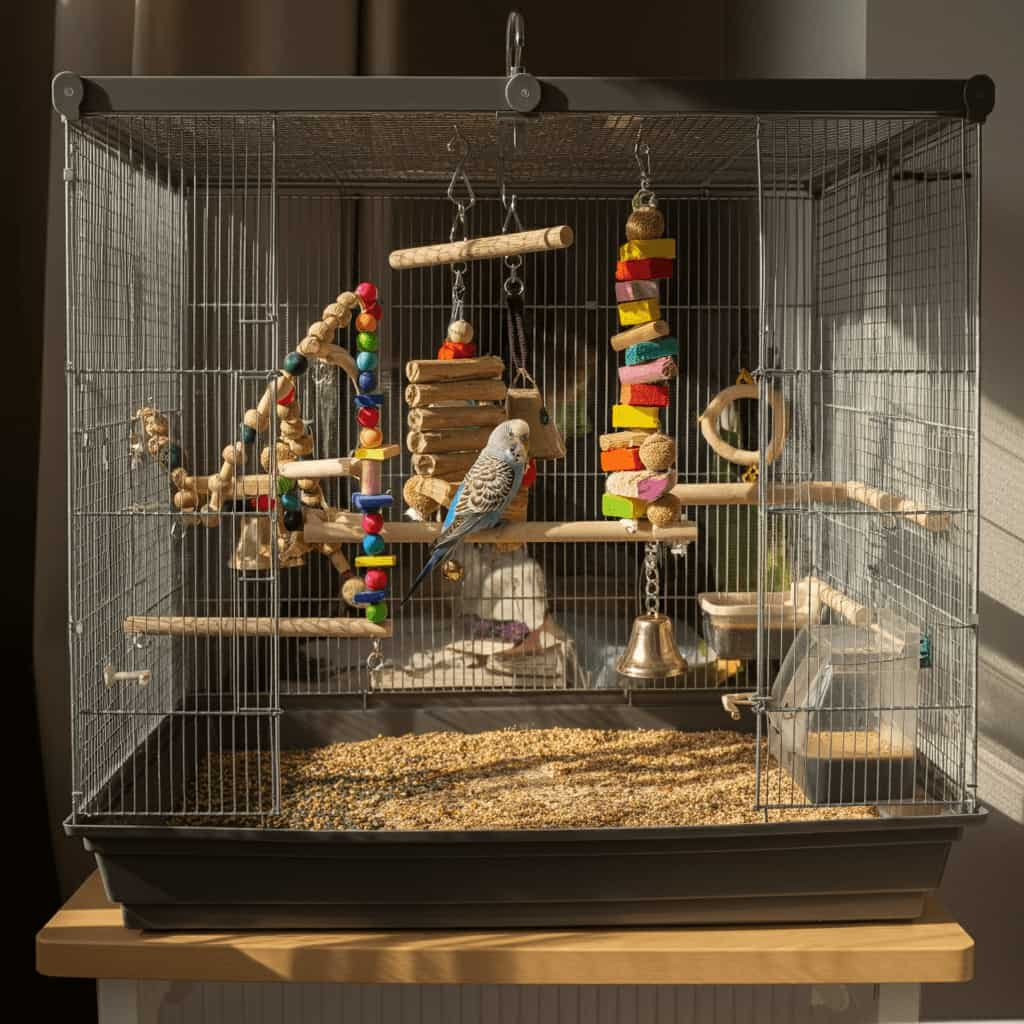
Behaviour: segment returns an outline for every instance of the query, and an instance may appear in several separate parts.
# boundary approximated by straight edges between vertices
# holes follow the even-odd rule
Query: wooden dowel
[[[452,479],[454,475],[464,475],[476,460],[478,452],[461,452],[459,453],[433,454],[412,455],[412,468],[416,474],[426,476],[440,476],[446,479]]]
[[[286,618],[274,619],[266,617],[134,616],[128,616],[123,623],[124,634],[168,635],[176,636],[259,636],[385,638],[391,636],[391,622],[373,623],[364,618]]]
[[[389,267],[397,270],[441,265],[445,264],[567,248],[572,245],[574,237],[573,229],[566,224],[552,227],[502,235],[498,235],[392,251],[389,256]]]
[[[443,383],[421,384],[409,384],[404,392],[408,405],[415,407],[427,406],[450,402],[469,401],[500,402],[506,399],[506,386],[502,380],[468,380]]]
[[[409,409],[407,420],[408,426],[415,430],[437,430],[449,428],[478,427],[494,427],[505,421],[507,414],[504,406],[492,405],[482,405],[457,408],[434,407]]]
[[[812,596],[819,602],[827,606],[838,614],[849,623],[855,625],[870,625],[873,617],[873,612],[853,599],[816,577],[809,577],[808,581],[812,590]]]
[[[908,499],[902,498],[858,481],[850,481],[844,485],[847,498],[879,511],[888,512],[907,518],[923,528],[939,533],[949,528],[951,517],[948,513],[922,511],[919,505]]]
[[[311,479],[319,478],[346,477],[356,475],[353,470],[357,460],[343,457],[339,458],[299,461],[288,462],[278,467],[279,476],[295,480],[306,478]]]
[[[224,485],[220,492],[225,501],[237,497],[253,497],[268,494],[270,486],[270,476],[263,473],[237,477],[228,484]],[[210,476],[205,476],[186,477],[182,489],[192,491],[198,496],[204,496],[210,493]]]
[[[670,328],[665,320],[657,320],[652,322],[644,323],[613,335],[610,341],[612,349],[616,351],[622,351],[636,344],[647,341],[652,341],[658,338],[668,336]]]
[[[472,535],[467,539],[474,543],[564,543],[598,541],[642,543],[651,539],[687,543],[697,540],[697,525],[686,520],[661,529],[642,522],[634,533],[629,533],[618,521],[544,522],[533,521],[511,524]],[[311,543],[357,543],[362,537],[360,517],[349,513],[311,511],[307,514],[304,529],[305,539]],[[385,542],[394,544],[431,542],[440,532],[442,524],[386,521],[381,535]]]
[[[382,461],[376,460],[361,460],[358,462],[360,483],[359,491],[364,494],[371,495],[380,494],[382,490]]]
[[[410,431],[405,441],[409,451],[416,454],[430,454],[473,451],[478,452],[487,445],[492,428],[482,427],[466,429],[453,429],[437,432]]]
[[[438,359],[428,360],[412,360],[407,363],[405,369],[407,380],[411,383],[425,383],[475,379],[488,379],[503,378],[505,365],[500,357],[492,355],[478,357],[447,360]]]

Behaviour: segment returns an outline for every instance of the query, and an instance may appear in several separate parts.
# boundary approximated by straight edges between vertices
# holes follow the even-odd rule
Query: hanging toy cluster
[[[624,353],[625,365],[617,369],[620,385],[619,402],[612,408],[612,425],[616,431],[600,436],[601,468],[607,475],[601,514],[630,522],[646,518],[653,526],[670,526],[679,516],[680,504],[670,491],[677,481],[675,441],[663,431],[661,414],[669,405],[669,382],[677,376],[678,341],[669,334],[669,326],[660,316],[659,281],[671,277],[676,253],[675,240],[664,238],[665,224],[650,182],[650,148],[638,137],[633,151],[640,169],[640,188],[632,200],[632,211],[626,223],[626,242],[620,248],[615,275],[619,322],[624,329],[611,338],[612,349]]]

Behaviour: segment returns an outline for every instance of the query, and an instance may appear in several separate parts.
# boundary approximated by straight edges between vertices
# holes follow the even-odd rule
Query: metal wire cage
[[[597,521],[604,481],[595,436],[608,428],[616,391],[614,257],[637,178],[632,149],[639,129],[650,148],[661,208],[681,258],[660,302],[682,344],[667,425],[678,441],[678,475],[695,541],[661,546],[662,602],[691,665],[684,677],[636,682],[613,671],[639,607],[642,544],[591,542],[537,545],[507,585],[558,633],[558,657],[538,668],[500,673],[487,666],[406,670],[413,658],[463,639],[477,584],[435,585],[413,601],[384,647],[393,672],[370,675],[366,640],[285,635],[281,619],[325,620],[345,614],[331,562],[312,556],[288,568],[271,542],[269,565],[239,562],[248,530],[275,538],[276,513],[238,501],[209,529],[169,502],[167,454],[140,449],[140,410],[158,410],[188,466],[210,473],[275,369],[337,293],[364,278],[379,283],[383,306],[381,388],[387,397],[384,436],[405,435],[404,365],[433,355],[448,324],[450,277],[446,269],[391,275],[389,250],[447,238],[451,208],[445,196],[453,123],[471,144],[472,234],[500,232],[504,215],[495,178],[499,144],[512,121],[479,109],[418,110],[351,107],[219,113],[168,98],[142,112],[114,98],[66,121],[68,461],[75,821],[260,816],[277,811],[281,715],[291,705],[361,708],[386,699],[427,702],[476,697],[598,706],[736,692],[758,734],[758,802],[763,808],[866,803],[973,809],[978,476],[978,214],[980,125],[941,104],[923,113],[787,112],[789,93],[780,92],[775,109],[707,112],[663,101],[552,110],[514,118],[516,141],[508,167],[525,224],[571,223],[574,248],[524,258],[534,373],[568,445],[565,459],[544,465],[530,500],[531,520]],[[356,446],[344,377],[322,372],[303,377],[298,397],[322,455],[344,455]],[[473,263],[466,302],[484,350],[504,354],[501,264]],[[747,370],[759,400],[738,402],[714,426],[760,457],[750,469],[725,460],[702,438],[697,417]],[[146,637],[124,628],[138,616],[263,622],[257,629]],[[789,434],[780,456],[766,460],[773,397],[784,399]],[[390,587],[403,592],[426,548],[407,544]],[[386,466],[384,484],[397,496],[411,469],[407,452]],[[329,506],[345,506],[347,484],[325,487]],[[202,782],[212,753],[232,766]]]

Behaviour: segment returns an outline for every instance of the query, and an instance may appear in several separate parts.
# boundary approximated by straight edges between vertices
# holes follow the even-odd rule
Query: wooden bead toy
[[[161,449],[170,443],[168,436],[154,435],[148,438],[146,442],[147,449],[150,455],[155,456],[160,455]]]
[[[645,468],[657,471],[666,470],[675,465],[676,461],[676,444],[673,438],[661,433],[655,433],[648,436],[639,447],[639,457]]]
[[[314,337],[324,342],[329,342],[333,333],[325,323],[321,321],[316,321],[307,328],[306,337]]]
[[[249,500],[249,506],[254,510],[261,512],[266,512],[270,510],[275,506],[275,502],[267,495],[260,495]]]
[[[307,434],[294,439],[289,439],[287,443],[290,450],[294,455],[307,455],[311,453],[315,445],[314,438]]]
[[[364,581],[369,589],[374,590],[385,590],[387,586],[389,577],[387,572],[382,569],[370,569],[365,574]]]
[[[380,419],[380,414],[378,409],[374,407],[368,407],[364,408],[360,408],[357,413],[357,421],[361,427],[376,427]]]
[[[361,527],[366,534],[376,534],[380,533],[383,527],[384,523],[383,517],[378,513],[369,512],[363,515],[361,522]]]
[[[360,447],[369,448],[375,448],[381,445],[383,438],[382,432],[376,428],[363,428],[359,434],[359,443]]]
[[[377,352],[379,344],[376,334],[368,332],[361,332],[356,336],[357,348],[362,352]]]
[[[678,499],[671,493],[666,493],[648,505],[645,511],[649,522],[656,527],[664,527],[672,525],[680,516],[681,505]]]
[[[297,510],[301,508],[301,503],[299,495],[295,489],[280,494],[281,503],[283,508],[287,510]]]
[[[356,355],[356,365],[358,370],[363,371],[367,371],[376,369],[378,364],[378,358],[376,352],[362,351]]]
[[[387,494],[379,494],[371,495],[358,492],[353,492],[351,496],[351,502],[354,509],[363,512],[374,512],[392,507],[393,499],[391,495]]]
[[[651,361],[666,356],[674,356],[678,354],[679,347],[677,339],[673,337],[664,337],[654,341],[643,342],[631,346],[625,350],[625,363],[630,366]]]
[[[405,483],[403,490],[403,498],[407,507],[413,510],[424,518],[431,516],[441,507],[438,502],[421,492],[421,481],[434,478],[412,476]]]
[[[352,309],[359,305],[359,296],[353,292],[343,292],[337,297],[336,302],[347,311]]]
[[[374,389],[376,385],[376,377],[373,372],[366,371],[358,373],[357,385],[360,391],[366,392]]]
[[[295,489],[296,485],[296,480],[283,476],[277,476],[277,491],[280,496]]]
[[[658,321],[660,317],[660,307],[657,299],[642,299],[618,304],[618,312],[620,323],[624,326],[638,325]]]
[[[180,510],[186,510],[194,508],[197,502],[197,496],[191,491],[181,490],[174,494],[172,500],[175,507]]]
[[[358,607],[364,608],[368,605],[376,604],[384,600],[387,596],[387,592],[383,590],[366,589],[354,597],[354,604]]]
[[[625,230],[626,236],[629,241],[656,239],[661,237],[664,233],[665,227],[664,218],[660,210],[654,205],[643,205],[632,211],[627,220]]]
[[[356,317],[355,326],[358,332],[372,333],[376,331],[378,326],[378,321],[374,316],[367,312],[363,312]]]
[[[352,607],[356,607],[355,597],[366,589],[364,581],[356,575],[344,580],[342,587],[342,597],[345,602]]]
[[[297,531],[302,529],[303,525],[303,514],[301,510],[285,510],[282,514],[282,519],[285,530],[290,531]]]
[[[656,429],[660,426],[660,416],[658,407],[631,406],[618,404],[613,406],[612,413],[612,424],[614,427]]]
[[[379,303],[374,303],[373,305],[367,305],[364,309],[365,313],[373,317],[378,324],[383,318],[383,311]]]
[[[620,403],[625,405],[666,407],[669,402],[669,391],[666,385],[647,383],[621,384],[620,389]]]
[[[674,260],[676,253],[675,239],[657,238],[646,240],[631,240],[620,246],[619,255],[619,261],[625,261],[651,259]]]
[[[284,369],[290,374],[294,376],[299,376],[305,373],[308,367],[308,359],[300,353],[296,352],[292,352],[287,355],[284,362]]]
[[[258,436],[255,429],[243,423],[240,429],[240,435],[243,444],[249,445],[255,442]]]
[[[244,425],[250,428],[255,432],[262,432],[266,430],[269,424],[269,413],[261,415],[256,409],[250,409],[245,412],[243,421]]]
[[[665,279],[672,276],[674,265],[674,261],[670,259],[649,258],[623,261],[618,261],[616,265],[615,277],[617,281]]]
[[[362,540],[361,545],[365,554],[370,555],[377,555],[384,551],[385,546],[384,539],[377,534],[367,534]]]
[[[457,344],[467,344],[473,342],[475,332],[471,323],[465,320],[456,320],[449,325],[447,333],[447,340]]]
[[[378,295],[377,289],[372,283],[363,281],[356,287],[355,292],[357,299],[364,307],[372,304],[376,302]]]
[[[366,608],[366,617],[370,622],[380,623],[385,621],[388,616],[388,607],[386,603],[381,601]]]

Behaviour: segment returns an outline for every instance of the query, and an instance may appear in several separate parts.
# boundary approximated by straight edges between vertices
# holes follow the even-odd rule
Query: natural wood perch
[[[227,484],[223,484],[220,494],[223,500],[229,500],[242,497],[253,497],[268,494],[270,486],[270,477],[266,474],[254,474],[245,476],[237,476]],[[191,491],[200,496],[204,496],[210,493],[211,476],[186,476],[181,491]]]
[[[413,360],[407,363],[405,369],[407,380],[411,383],[425,383],[475,379],[500,379],[504,376],[505,364],[499,356],[487,355],[479,357],[447,360],[439,359]]]
[[[429,431],[451,428],[482,427],[493,428],[506,420],[507,414],[504,406],[492,405],[482,405],[473,407],[450,408],[440,407],[410,409],[407,416],[407,424],[411,429]]]
[[[123,632],[130,635],[136,634],[182,636],[261,636],[383,638],[391,636],[391,622],[377,624],[362,618],[280,618],[276,620],[268,617],[130,616],[123,621]]]
[[[465,240],[392,251],[389,256],[389,266],[397,270],[516,255],[567,248],[572,245],[574,237],[573,229],[568,224],[541,229]]]
[[[314,479],[336,477],[358,476],[359,460],[345,457],[338,458],[289,462],[279,466],[279,475],[286,478],[295,480],[302,479]]]
[[[408,406],[417,407],[436,405],[440,403],[477,401],[490,402],[500,402],[506,399],[506,387],[502,379],[494,380],[470,380],[423,384],[409,384],[404,392]]]

